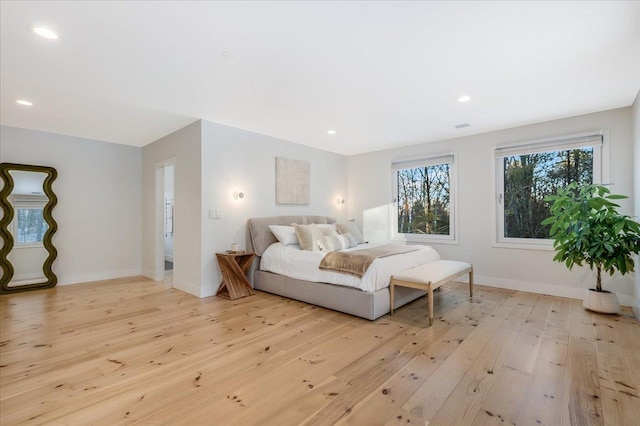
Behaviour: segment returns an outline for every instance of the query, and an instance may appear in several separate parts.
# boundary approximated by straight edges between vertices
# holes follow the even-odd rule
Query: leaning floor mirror
[[[58,253],[52,242],[53,236],[57,229],[57,224],[52,215],[52,211],[57,203],[57,198],[52,189],[52,184],[57,176],[56,170],[50,167],[5,163],[0,163],[0,235],[1,239],[0,254],[0,294],[54,287],[58,280],[52,269],[52,265]]]

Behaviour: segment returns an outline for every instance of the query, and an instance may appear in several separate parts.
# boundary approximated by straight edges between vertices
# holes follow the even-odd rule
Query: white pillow
[[[364,238],[357,225],[354,221],[348,221],[346,222],[341,222],[336,224],[337,229],[340,234],[344,234],[349,233],[355,238],[358,244],[364,243]]]
[[[346,233],[341,235],[348,241],[348,248],[356,247],[358,244],[358,243],[354,236],[350,233]]]
[[[269,225],[269,228],[274,235],[278,240],[280,242],[285,245],[291,245],[298,244],[298,241],[296,235],[294,226]]]

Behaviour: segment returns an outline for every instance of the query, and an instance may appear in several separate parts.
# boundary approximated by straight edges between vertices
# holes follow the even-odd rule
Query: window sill
[[[14,243],[14,244],[13,248],[18,249],[24,249],[33,248],[44,247],[44,245],[42,242],[39,242],[35,243]]]
[[[497,242],[492,245],[496,248],[519,249],[526,250],[549,251],[555,251],[551,242],[547,243],[532,243],[510,242]]]
[[[404,242],[408,244],[440,244],[455,245],[459,245],[459,241],[456,239],[443,239],[423,237],[424,238],[415,238],[397,237],[393,237],[392,241]]]

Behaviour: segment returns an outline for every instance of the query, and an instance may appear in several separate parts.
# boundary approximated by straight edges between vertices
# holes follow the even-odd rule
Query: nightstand
[[[237,253],[216,253],[217,260],[223,277],[223,280],[216,294],[218,296],[232,300],[256,294],[246,276],[247,272],[251,266],[256,255],[252,252],[239,252]]]

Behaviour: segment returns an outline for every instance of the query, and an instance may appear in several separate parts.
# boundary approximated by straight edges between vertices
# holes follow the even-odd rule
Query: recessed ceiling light
[[[49,29],[42,27],[33,27],[33,31],[37,34],[45,38],[54,40],[59,38],[59,36],[54,32]]]
[[[335,135],[336,133],[336,131],[334,130],[329,130],[326,132],[330,135]]]
[[[470,124],[468,123],[462,123],[460,124],[459,124],[453,126],[457,129],[461,129],[465,128],[470,127]]]
[[[465,95],[458,98],[457,101],[462,103],[467,102],[471,99],[471,97],[467,95]]]
[[[19,98],[16,102],[21,105],[27,106],[31,106],[34,104],[31,102],[26,100],[20,99]]]

